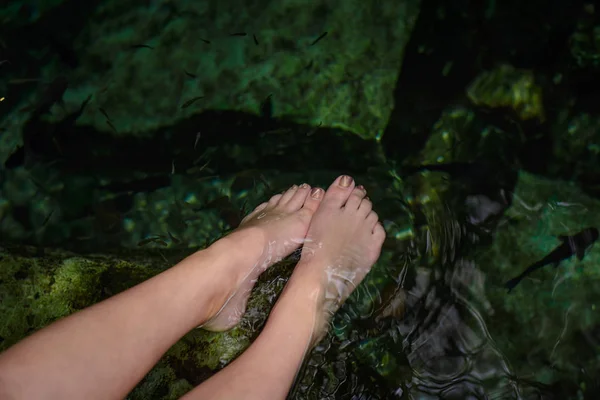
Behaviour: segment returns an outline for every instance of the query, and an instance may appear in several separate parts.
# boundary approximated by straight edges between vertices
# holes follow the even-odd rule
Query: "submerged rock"
[[[88,76],[88,85],[74,89],[73,93],[93,90],[96,94],[96,104],[107,111],[120,134],[137,134],[167,125],[207,109],[235,110],[277,118],[281,117],[308,124],[342,128],[370,137],[383,130],[393,106],[392,91],[402,60],[402,54],[418,12],[418,1],[372,3],[331,1],[291,2],[285,5],[279,2],[263,1],[252,5],[234,0],[211,4],[176,1],[156,2],[150,7],[129,7],[124,2],[104,1],[94,14],[88,32],[79,39],[85,47],[84,63]],[[104,115],[94,111],[83,116],[81,122],[93,124],[98,130],[109,131]],[[89,71],[96,71],[95,87],[89,87]],[[265,99],[269,99],[269,111],[265,113]]]
[[[5,247],[0,250],[0,351],[4,350],[35,331],[59,319],[123,291],[161,272],[177,262],[181,255],[164,253],[168,261],[152,250],[141,252],[128,252],[122,255],[80,255],[59,250],[19,247]],[[130,399],[166,399],[177,398],[226,365],[246,348],[262,326],[270,309],[286,280],[285,265],[271,269],[260,281],[249,302],[247,312],[239,325],[228,332],[218,333],[195,329],[178,341],[162,358],[130,395]],[[279,279],[274,275],[283,273]]]
[[[523,120],[536,118],[540,121],[544,121],[545,117],[544,113],[542,91],[540,86],[536,84],[534,77],[533,71],[516,69],[509,65],[502,65],[493,70],[484,72],[477,77],[470,85],[467,90],[467,94],[469,98],[474,104],[486,106],[491,108],[504,107],[513,109],[517,116]]]
[[[403,51],[417,16],[419,1],[371,3],[356,1],[322,1],[281,3],[266,0],[252,5],[234,0],[209,4],[178,1],[159,1],[145,6],[133,1],[104,1],[94,9],[84,30],[74,39],[72,51],[78,63],[69,78],[69,88],[64,97],[67,110],[77,109],[90,94],[93,100],[78,122],[104,132],[121,135],[143,135],[162,127],[169,126],[205,110],[236,110],[271,118],[281,118],[309,125],[341,128],[372,139],[383,131],[393,107],[393,88],[401,66]],[[49,80],[61,71],[60,63],[49,62],[41,80]]]

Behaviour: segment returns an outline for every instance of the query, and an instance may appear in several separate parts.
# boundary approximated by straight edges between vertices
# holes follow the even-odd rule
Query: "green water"
[[[328,335],[307,358],[289,396],[294,399],[596,399],[598,392],[600,329],[597,321],[600,251],[598,243],[578,243],[585,253],[565,258],[531,273],[508,294],[504,283],[561,246],[560,235],[575,238],[586,228],[600,227],[600,119],[597,111],[600,44],[598,12],[591,3],[558,1],[545,2],[405,1],[325,1],[195,2],[179,0],[133,1],[29,1],[0,6],[0,246],[0,351],[55,320],[135,285],[222,236],[256,205],[295,183],[326,187],[338,174],[349,174],[365,186],[388,235],[381,258],[333,320]],[[130,395],[130,399],[175,399],[225,366],[254,340],[298,259],[294,255],[261,276],[240,326],[221,335],[195,329],[176,344]]]

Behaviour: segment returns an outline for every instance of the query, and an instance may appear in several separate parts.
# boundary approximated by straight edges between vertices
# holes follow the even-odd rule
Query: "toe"
[[[363,216],[366,218],[372,210],[372,202],[367,198],[363,198],[358,208],[358,214]]]
[[[314,188],[310,190],[310,194],[306,199],[304,203],[303,208],[310,210],[313,214],[316,211],[325,193],[323,189],[319,188]]]
[[[349,210],[356,211],[359,207],[362,201],[366,195],[366,192],[362,186],[362,185],[354,188],[351,194],[346,203],[345,208]]]
[[[310,187],[307,183],[302,183],[291,198],[286,205],[286,208],[290,211],[296,211],[300,209],[303,205],[310,191]]]
[[[284,192],[278,204],[284,205],[288,203],[293,197],[297,191],[298,190],[298,186],[296,185],[291,186],[288,190]]]
[[[253,213],[255,213],[261,211],[268,206],[268,202],[264,202],[260,204],[253,210],[252,214]]]
[[[373,234],[379,246],[381,246],[383,243],[385,239],[386,235],[385,230],[380,222],[376,223],[374,228],[373,230]]]
[[[355,185],[354,180],[350,177],[346,175],[341,175],[343,176],[338,177],[327,190],[323,199],[323,203],[333,207],[337,207],[340,208],[345,205],[346,202],[350,196]]]
[[[268,204],[269,205],[273,206],[279,203],[281,198],[282,198],[283,194],[276,194],[269,199]]]
[[[262,203],[258,206],[251,212],[242,219],[241,224],[250,219],[258,213],[263,210],[267,207],[269,203],[265,202],[263,203]]]
[[[370,230],[373,230],[375,226],[378,222],[378,216],[376,212],[371,210],[367,216],[365,222],[365,223]]]

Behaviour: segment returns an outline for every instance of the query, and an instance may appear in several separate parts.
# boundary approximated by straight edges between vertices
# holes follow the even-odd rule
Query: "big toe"
[[[284,206],[288,212],[293,212],[303,209],[303,215],[312,216],[317,209],[320,203],[324,193],[323,189],[317,188],[311,188],[307,183],[301,185],[296,189],[294,189],[294,193],[288,197],[287,201]],[[286,197],[287,193],[281,198],[280,203],[283,203]]]
[[[323,189],[319,188],[312,188],[309,195],[304,201],[303,208],[310,210],[311,214],[315,212],[319,206],[322,200],[325,193]]]
[[[330,186],[327,190],[323,199],[323,204],[333,207],[343,207],[348,200],[355,186],[355,182],[351,177],[346,175],[342,175],[337,178]]]

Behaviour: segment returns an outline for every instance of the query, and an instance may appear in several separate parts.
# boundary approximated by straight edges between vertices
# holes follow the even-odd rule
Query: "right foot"
[[[307,290],[314,289],[315,281],[319,287],[318,316],[313,335],[313,343],[319,340],[326,331],[328,321],[357,286],[364,278],[379,257],[385,236],[384,229],[378,220],[378,216],[372,209],[372,204],[366,197],[366,192],[362,186],[356,187],[351,177],[341,176],[328,188],[320,205],[312,218],[302,252],[301,259],[292,278],[295,282],[306,286]]]

